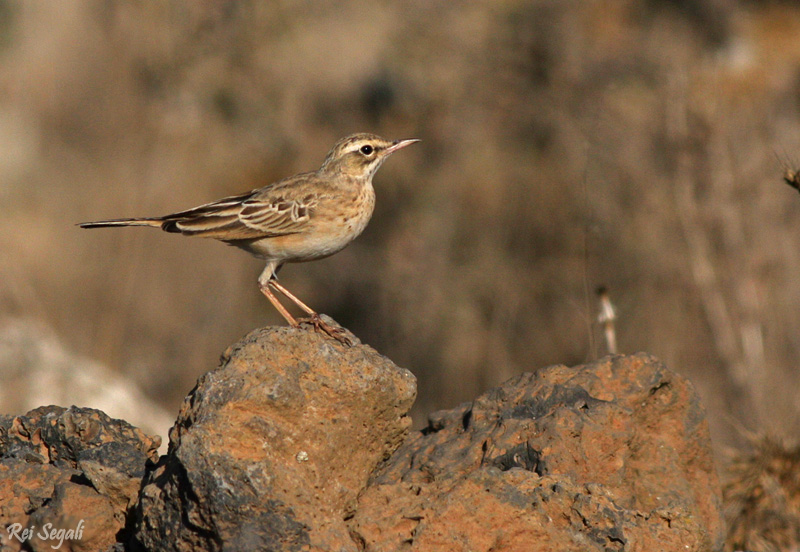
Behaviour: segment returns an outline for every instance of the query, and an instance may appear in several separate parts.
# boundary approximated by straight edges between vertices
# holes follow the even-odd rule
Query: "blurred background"
[[[605,285],[616,308],[618,350],[651,352],[695,383],[708,410],[716,447],[740,447],[745,430],[792,437],[800,427],[800,195],[781,182],[785,169],[800,169],[800,6],[794,2],[729,0],[402,2],[377,1],[31,2],[0,0],[0,367],[3,371],[0,412],[17,414],[46,400],[103,408],[164,435],[184,396],[227,346],[259,326],[284,323],[255,285],[263,263],[219,242],[185,238],[148,229],[80,230],[74,223],[105,218],[160,215],[254,188],[300,171],[315,170],[337,138],[358,131],[423,141],[391,158],[376,176],[377,208],[369,228],[350,248],[326,260],[283,268],[281,281],[307,303],[331,316],[420,379],[415,426],[432,410],[452,407],[521,372],[556,363],[575,365],[606,355],[595,289]],[[121,394],[135,404],[130,415],[113,410]],[[80,395],[91,387],[112,406]]]

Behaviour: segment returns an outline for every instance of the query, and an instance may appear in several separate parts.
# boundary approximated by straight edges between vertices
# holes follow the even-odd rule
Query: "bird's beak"
[[[402,140],[394,141],[391,146],[390,146],[384,150],[385,154],[390,154],[405,147],[421,140],[417,139],[406,139]]]

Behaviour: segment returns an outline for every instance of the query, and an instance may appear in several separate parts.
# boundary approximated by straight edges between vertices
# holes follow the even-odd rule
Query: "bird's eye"
[[[360,148],[360,152],[365,155],[371,155],[374,150],[374,148],[370,145],[365,145]]]

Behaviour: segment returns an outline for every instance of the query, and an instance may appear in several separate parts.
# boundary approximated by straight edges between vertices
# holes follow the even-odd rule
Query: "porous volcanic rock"
[[[161,438],[149,436],[126,422],[111,418],[101,411],[88,408],[48,406],[35,409],[22,416],[0,416],[0,544],[3,551],[23,550],[52,550],[54,546],[63,551],[89,551],[106,550],[122,539],[129,509],[136,501],[147,461],[157,461]],[[61,543],[61,537],[69,538]]]
[[[224,352],[221,367],[204,375],[185,401],[171,434],[169,452],[146,478],[138,510],[137,539],[133,546],[150,550],[298,550],[357,551],[344,519],[353,516],[359,494],[378,464],[390,456],[406,436],[411,422],[407,414],[416,396],[416,380],[410,372],[400,368],[348,333],[355,345],[351,348],[314,331],[281,327],[256,330]]]
[[[169,453],[155,462],[159,440],[93,409],[43,407],[20,417],[0,416],[0,526],[34,527],[37,532],[23,543],[0,533],[2,550],[49,550],[60,543],[56,531],[83,527],[80,537],[64,542],[59,550],[192,550],[504,552],[593,551],[721,551],[723,535],[720,498],[704,413],[692,385],[648,355],[616,356],[578,367],[553,366],[521,375],[459,407],[431,415],[426,429],[409,434],[408,411],[415,397],[415,378],[348,334],[356,345],[350,348],[308,329],[266,328],[253,332],[225,352],[220,367],[204,375],[186,399],[172,432]],[[54,539],[38,536],[46,525]]]
[[[552,366],[519,376],[457,408],[432,414],[426,429],[411,435],[375,475],[359,498],[358,510],[348,523],[361,549],[369,552],[408,551],[444,552],[689,551],[720,551],[724,537],[718,480],[713,465],[705,414],[690,383],[646,354],[617,356],[579,367]]]

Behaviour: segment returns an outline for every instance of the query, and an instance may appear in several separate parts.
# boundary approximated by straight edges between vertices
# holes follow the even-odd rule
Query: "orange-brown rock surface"
[[[703,409],[691,384],[646,354],[610,357],[589,365],[574,367],[554,366],[523,374],[457,408],[432,415],[428,427],[410,437],[376,474],[360,497],[357,512],[350,521],[351,531],[364,551],[401,551],[484,552],[495,551],[699,551],[720,550],[723,538],[718,481],[713,466],[708,431]]]
[[[88,409],[45,407],[21,417],[0,417],[0,522],[67,528],[79,518],[85,520],[82,538],[66,542],[60,550],[235,550],[375,552],[721,551],[723,534],[719,493],[704,413],[691,384],[648,355],[616,356],[578,367],[552,366],[518,376],[466,404],[431,415],[426,428],[409,434],[408,412],[416,395],[415,377],[365,345],[347,346],[308,329],[266,328],[252,332],[224,353],[220,367],[204,375],[187,397],[171,434],[169,453],[154,463],[156,442],[125,423]],[[54,542],[35,538],[16,545],[0,533],[9,549],[49,550]]]
[[[138,541],[146,550],[317,550],[358,551],[345,520],[353,515],[358,497],[373,470],[403,442],[411,422],[407,414],[416,396],[416,378],[367,346],[348,347],[313,331],[269,327],[252,333],[224,353],[221,367],[204,375],[185,401],[171,435],[170,450],[157,469],[148,475],[141,496]]]
[[[161,440],[146,435],[126,422],[112,419],[102,412],[87,408],[49,406],[38,408],[22,416],[0,416],[0,546],[3,551],[35,550],[86,551],[106,550],[125,537],[125,528],[129,511],[136,502],[147,460],[155,461]]]

